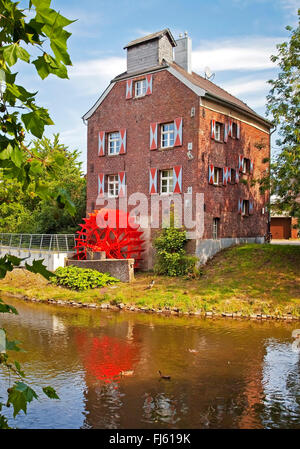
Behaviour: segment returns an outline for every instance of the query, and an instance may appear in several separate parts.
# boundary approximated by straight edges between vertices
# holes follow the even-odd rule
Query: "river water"
[[[11,353],[21,364],[27,375],[27,382],[36,388],[40,398],[29,404],[27,416],[22,411],[16,420],[12,420],[12,410],[8,409],[9,425],[20,428],[172,428],[300,428],[300,353],[293,351],[291,334],[293,329],[300,327],[298,322],[291,323],[240,321],[222,319],[218,320],[106,311],[29,303],[5,298],[6,302],[15,306],[19,312],[18,316],[0,314],[0,327],[6,327],[9,339],[21,340],[25,353]],[[56,389],[61,400],[51,400],[43,396],[41,388],[49,384]],[[0,396],[4,396],[5,391],[13,380],[0,370]],[[161,379],[158,370],[164,375],[172,376],[170,380]]]

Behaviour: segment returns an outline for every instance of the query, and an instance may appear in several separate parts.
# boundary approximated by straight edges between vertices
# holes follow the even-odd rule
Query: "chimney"
[[[191,38],[188,37],[188,33],[186,31],[183,38],[182,34],[179,35],[179,39],[175,41],[177,45],[174,49],[175,62],[182,67],[189,73],[192,73],[191,60],[192,46],[192,42]]]

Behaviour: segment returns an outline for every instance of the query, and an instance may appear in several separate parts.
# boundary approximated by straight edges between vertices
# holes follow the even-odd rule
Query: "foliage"
[[[40,181],[45,173],[52,178],[58,167],[64,166],[64,159],[55,153],[46,158],[41,157],[30,141],[34,137],[42,139],[45,126],[53,124],[47,109],[37,105],[36,100],[37,92],[30,92],[17,82],[18,73],[13,73],[11,69],[17,62],[20,70],[22,66],[21,60],[34,69],[43,80],[51,73],[61,78],[68,78],[67,67],[72,64],[67,51],[67,41],[71,34],[64,29],[72,22],[50,7],[51,0],[29,0],[27,9],[19,9],[19,3],[11,0],[0,0],[0,154],[1,186],[6,194],[5,187],[12,182],[17,181],[25,193],[30,185],[32,193],[43,200],[49,199],[57,202],[58,207],[64,208],[74,215],[75,208],[66,191],[58,187],[50,191]],[[26,413],[28,403],[37,398],[36,392],[23,382],[24,374],[21,370],[18,362],[11,364],[6,353],[1,353],[0,358],[0,365],[19,378],[8,391],[6,406],[14,405],[14,417],[21,409]],[[0,259],[0,278],[4,277],[8,271],[12,271],[13,267],[20,265],[21,260],[7,255]],[[0,414],[0,427],[8,429],[8,422],[4,415]],[[16,313],[13,309],[5,307],[2,301],[0,309],[2,313]],[[36,264],[31,267],[34,272],[45,272],[41,264]],[[7,350],[17,350],[18,346],[15,342],[7,342]],[[48,397],[54,397],[53,389],[45,387],[44,392]],[[29,53],[41,52],[39,57],[33,56]],[[0,413],[5,405],[1,401],[0,406]]]
[[[107,273],[101,273],[95,270],[91,269],[85,269],[74,266],[70,266],[66,267],[59,267],[55,272],[55,276],[51,277],[50,281],[58,285],[64,286],[76,290],[86,290],[92,288],[98,288],[102,287],[119,282],[119,280],[111,276]]]
[[[55,134],[52,140],[45,138],[33,141],[34,148],[39,156],[46,161],[54,157],[64,159],[64,164],[55,168],[54,172],[51,170],[42,172],[40,178],[40,184],[46,193],[43,199],[34,192],[34,185],[30,183],[27,190],[23,193],[21,184],[16,180],[4,180],[0,169],[0,232],[35,233],[73,233],[78,228],[78,224],[85,214],[86,198],[86,181],[82,174],[81,167],[82,163],[78,161],[79,153],[77,150],[70,150],[65,146],[59,142],[59,135]],[[76,208],[76,213],[72,217],[65,208],[62,208],[60,203],[52,198],[47,198],[48,193],[53,193],[59,189],[65,192],[69,197]]]
[[[187,241],[185,230],[177,228],[171,226],[162,230],[159,236],[155,239],[154,243],[157,253],[157,261],[155,267],[155,272],[158,274],[164,274],[170,276],[180,276],[188,274],[192,272],[195,266],[197,258],[185,255],[186,252],[184,247]]]
[[[0,402],[0,429],[9,429],[7,418],[1,413],[4,407],[9,407],[12,405],[14,410],[13,414],[14,418],[22,409],[26,414],[27,410],[27,404],[31,402],[34,399],[38,399],[38,395],[29,385],[24,382],[25,376],[18,361],[11,362],[7,351],[21,351],[18,341],[11,341],[7,339],[5,330],[1,329],[4,331],[6,340],[6,352],[0,354],[0,366],[5,370],[9,372],[9,375],[13,375],[16,379],[12,386],[7,389],[7,402]],[[0,259],[0,278],[4,278],[8,271],[12,271],[14,267],[19,266],[22,260],[14,256],[6,255]],[[27,269],[34,272],[38,272],[44,275],[49,275],[49,273],[40,261],[34,261],[32,266],[27,264]],[[0,299],[0,313],[18,314],[17,310],[12,306],[5,303]],[[55,399],[60,399],[52,387],[48,386],[43,388],[44,394],[50,398]]]
[[[277,78],[269,81],[271,89],[267,98],[267,113],[273,116],[274,123],[278,126],[279,138],[276,143],[280,150],[271,166],[271,188],[276,200],[274,207],[277,211],[287,211],[290,215],[300,217],[300,81],[300,26],[294,29],[289,26],[285,28],[291,32],[289,41],[278,45],[277,44],[278,54],[271,56],[271,60],[279,65],[279,72]],[[298,10],[298,18],[300,18],[300,10]]]
[[[74,215],[74,206],[66,192],[59,189],[47,192],[40,181],[41,175],[45,172],[51,176],[57,168],[63,166],[64,160],[55,153],[47,158],[42,158],[30,141],[31,137],[42,138],[45,127],[53,124],[47,109],[37,105],[36,100],[37,92],[30,92],[17,82],[18,73],[13,73],[11,68],[17,63],[21,67],[22,62],[32,67],[43,80],[51,73],[61,78],[68,78],[67,66],[72,64],[67,51],[67,41],[71,34],[64,29],[73,22],[49,7],[52,0],[29,0],[28,10],[20,9],[17,4],[11,0],[0,0],[0,73],[0,166],[4,180],[17,179],[24,191],[31,185],[31,190],[42,199],[49,198],[66,208],[70,213]],[[36,57],[37,51],[41,55]]]

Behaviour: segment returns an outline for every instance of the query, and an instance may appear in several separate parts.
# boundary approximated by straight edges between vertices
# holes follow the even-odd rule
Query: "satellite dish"
[[[209,79],[214,78],[215,75],[207,65],[204,70],[205,74],[205,79],[211,80]]]

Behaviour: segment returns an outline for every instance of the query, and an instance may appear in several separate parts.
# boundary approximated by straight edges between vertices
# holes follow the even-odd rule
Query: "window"
[[[245,173],[250,173],[250,160],[246,158],[244,158],[243,161],[242,173],[247,174]]]
[[[213,184],[215,185],[219,185],[221,177],[221,169],[219,168],[214,167],[214,171]]]
[[[108,154],[111,155],[115,155],[119,154],[120,150],[121,141],[120,134],[119,132],[115,132],[113,133],[109,133],[108,140]]]
[[[108,175],[108,183],[107,181],[108,189],[108,197],[117,197],[119,193],[119,186],[118,175]]]
[[[160,173],[160,193],[163,194],[169,194],[173,193],[173,171],[172,169],[170,170],[162,170]]]
[[[221,137],[222,125],[221,123],[216,122],[215,127],[215,140],[220,141],[221,141]]]
[[[235,184],[236,182],[236,173],[235,169],[231,169],[231,184]]]
[[[249,215],[249,201],[247,200],[243,200],[242,211],[242,215],[245,216]]]
[[[161,147],[164,148],[170,147],[174,146],[174,124],[173,122],[171,123],[161,125]]]
[[[219,232],[220,218],[213,218],[213,230],[212,235],[213,233],[213,239],[218,239],[219,237]]]
[[[142,79],[144,80],[136,81],[135,84],[135,97],[139,97],[147,95],[146,94],[146,79]]]
[[[235,138],[237,137],[237,125],[238,124],[234,123],[232,125],[232,137]]]

